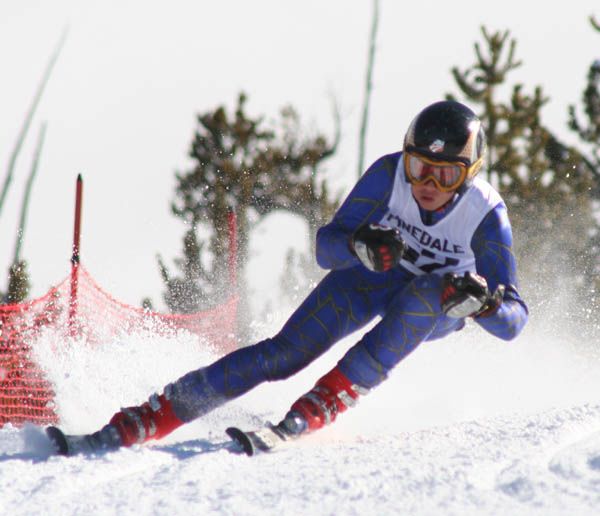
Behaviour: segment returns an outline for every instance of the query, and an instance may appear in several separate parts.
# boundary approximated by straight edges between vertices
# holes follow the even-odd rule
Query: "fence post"
[[[68,323],[70,336],[74,337],[77,333],[78,327],[76,323],[78,304],[78,287],[80,256],[80,240],[81,218],[82,197],[83,183],[81,173],[77,175],[76,189],[75,215],[71,265],[71,275],[69,311],[69,316]]]

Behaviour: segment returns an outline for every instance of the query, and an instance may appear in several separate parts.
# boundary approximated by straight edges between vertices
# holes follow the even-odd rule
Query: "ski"
[[[66,456],[69,455],[68,450],[68,445],[67,441],[66,436],[60,429],[54,426],[50,426],[45,429],[46,434],[52,444],[55,451],[58,455],[62,455]]]
[[[70,456],[81,454],[88,454],[99,453],[119,448],[120,445],[118,441],[114,439],[115,436],[108,435],[102,431],[91,434],[73,435],[66,434],[60,429],[54,426],[50,426],[45,429],[46,434],[50,441],[57,455]]]
[[[57,455],[70,456],[81,454],[88,454],[102,453],[120,448],[122,444],[119,435],[115,435],[116,429],[110,425],[106,425],[103,429],[92,434],[73,435],[64,433],[60,428],[53,426],[46,427],[45,432]],[[282,422],[278,425],[268,424],[263,428],[251,431],[245,431],[237,427],[230,427],[226,429],[226,433],[239,450],[249,456],[272,451],[286,443],[299,437],[301,432],[296,433]]]
[[[266,427],[258,430],[246,431],[236,427],[230,427],[226,429],[226,434],[236,443],[240,446],[245,454],[249,456],[253,456],[259,453],[271,452],[285,443],[294,438],[294,437],[287,433],[282,431],[279,427],[268,423]]]

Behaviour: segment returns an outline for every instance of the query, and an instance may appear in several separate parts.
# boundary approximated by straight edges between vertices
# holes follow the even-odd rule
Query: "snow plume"
[[[43,333],[34,346],[36,358],[54,387],[56,394],[56,409],[62,426],[70,433],[90,432],[98,429],[109,421],[110,417],[121,407],[136,405],[146,401],[153,392],[161,392],[166,384],[175,380],[189,371],[207,365],[218,358],[218,354],[207,342],[184,330],[170,333],[148,329],[130,334],[124,334],[102,343],[91,343],[82,338],[60,338],[51,330]],[[200,424],[206,432],[207,423]]]

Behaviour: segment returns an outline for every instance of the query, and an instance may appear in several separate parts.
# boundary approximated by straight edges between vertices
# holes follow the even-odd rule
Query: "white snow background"
[[[331,367],[357,338],[351,336],[299,374],[287,381],[264,385],[202,419],[185,426],[159,442],[95,456],[53,457],[40,427],[0,428],[0,514],[110,514],[345,515],[349,514],[464,515],[597,515],[600,507],[600,369],[597,344],[568,335],[564,318],[549,312],[547,307],[532,307],[532,320],[518,340],[506,344],[472,325],[448,339],[424,344],[395,369],[390,378],[340,417],[335,424],[277,452],[250,458],[232,453],[223,429],[234,424],[248,429],[283,416],[290,404]],[[36,345],[37,357],[55,385],[61,424],[67,432],[92,432],[104,424],[119,407],[143,401],[151,393],[191,369],[207,364],[214,358],[196,338],[184,333],[170,339],[142,333],[94,347],[78,341],[65,342],[60,350],[51,345],[52,335],[45,335]],[[266,324],[257,323],[256,332],[260,337],[272,334],[290,312],[282,309]]]

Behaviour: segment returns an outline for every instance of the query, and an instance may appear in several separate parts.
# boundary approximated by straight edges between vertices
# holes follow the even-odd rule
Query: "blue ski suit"
[[[465,320],[447,317],[440,308],[442,277],[445,272],[461,271],[452,257],[448,258],[446,239],[424,238],[428,228],[435,228],[467,199],[467,194],[472,185],[463,187],[448,206],[433,213],[418,208],[422,224],[419,229],[404,223],[390,211],[390,203],[396,185],[409,187],[402,164],[402,152],[379,158],[360,179],[330,222],[317,232],[316,257],[319,265],[330,271],[307,297],[275,336],[232,352],[210,365],[191,372],[165,388],[165,394],[171,401],[176,415],[184,422],[195,419],[227,401],[245,393],[262,382],[285,379],[298,372],[324,353],[336,342],[367,325],[377,317],[382,318],[339,360],[338,367],[352,383],[365,389],[372,388],[384,380],[391,369],[423,342],[441,338],[464,327]],[[506,286],[503,303],[493,315],[473,319],[487,331],[504,340],[514,339],[520,332],[528,319],[527,307],[517,291],[516,263],[512,251],[512,233],[505,204],[491,186],[480,179],[475,179],[499,200],[478,216],[481,220],[472,234],[468,251],[474,259],[475,271],[486,279],[492,293],[500,283]],[[412,250],[412,257],[387,272],[371,272],[357,259],[350,246],[352,236],[359,227],[371,223],[395,224],[408,241],[418,238],[430,246]]]

